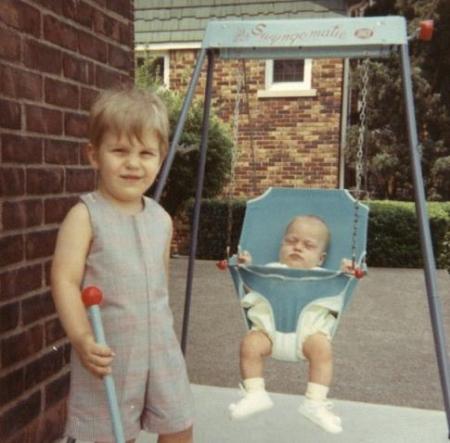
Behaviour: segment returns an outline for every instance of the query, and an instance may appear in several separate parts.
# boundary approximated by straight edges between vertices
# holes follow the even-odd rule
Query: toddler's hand
[[[100,345],[96,343],[93,336],[89,334],[83,337],[75,348],[84,367],[96,377],[100,378],[111,373],[111,366],[112,360],[115,355],[109,347],[104,345]]]
[[[350,274],[354,272],[353,261],[349,259],[344,258],[341,262],[341,271],[346,273],[350,273]]]
[[[237,258],[238,263],[246,265],[251,264],[252,260],[252,256],[251,255],[248,251],[244,250],[239,252]]]

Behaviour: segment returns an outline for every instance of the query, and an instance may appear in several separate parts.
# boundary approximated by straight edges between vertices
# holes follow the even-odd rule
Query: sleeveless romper
[[[100,308],[107,343],[115,353],[112,368],[126,440],[136,438],[141,429],[160,434],[179,432],[191,426],[193,421],[193,401],[184,360],[173,327],[173,319],[168,302],[168,285],[165,266],[164,255],[171,231],[171,219],[163,208],[152,199],[144,197],[144,209],[134,216],[122,213],[96,191],[81,197],[89,212],[93,234],[93,239],[87,259],[82,286],[97,286],[102,290],[104,298]],[[114,441],[106,394],[103,381],[95,377],[82,366],[76,353],[72,349],[71,360],[71,381],[66,434],[77,439],[95,441]]]

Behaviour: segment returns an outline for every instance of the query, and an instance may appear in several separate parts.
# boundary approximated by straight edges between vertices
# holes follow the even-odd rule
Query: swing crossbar
[[[219,56],[225,58],[261,58],[300,57],[317,58],[382,56],[390,52],[393,46],[406,44],[408,40],[406,22],[403,17],[393,16],[389,17],[305,19],[275,20],[216,20],[208,23],[202,45],[203,49],[215,49],[219,51]]]

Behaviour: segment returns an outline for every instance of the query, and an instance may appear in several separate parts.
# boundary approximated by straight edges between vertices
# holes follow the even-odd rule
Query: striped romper
[[[126,440],[136,438],[141,429],[161,434],[180,432],[193,424],[193,401],[184,360],[173,327],[173,319],[168,302],[168,286],[164,258],[165,249],[169,240],[171,222],[169,216],[160,205],[150,198],[144,197],[144,209],[136,215],[127,215],[120,212],[97,191],[80,197],[89,210],[93,236],[93,240],[88,254],[82,287],[94,285],[102,290],[104,298],[100,308],[107,342],[116,355],[113,360],[112,368]],[[87,371],[81,364],[77,354],[72,349],[71,362],[71,378],[66,435],[80,440],[99,441],[114,441],[104,383]]]

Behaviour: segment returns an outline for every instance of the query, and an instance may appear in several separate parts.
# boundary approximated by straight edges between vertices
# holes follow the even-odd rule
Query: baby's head
[[[169,127],[167,109],[159,97],[154,93],[134,88],[125,89],[107,90],[100,93],[91,108],[89,123],[89,139],[91,149],[99,149],[105,138],[125,138],[130,142],[138,142],[144,145],[147,138],[157,139],[161,162],[165,157],[168,149]]]
[[[292,268],[305,269],[309,269],[320,266],[324,262],[330,238],[330,233],[328,227],[322,219],[313,215],[295,216],[287,226],[282,242],[279,253],[279,258],[280,262]]]

